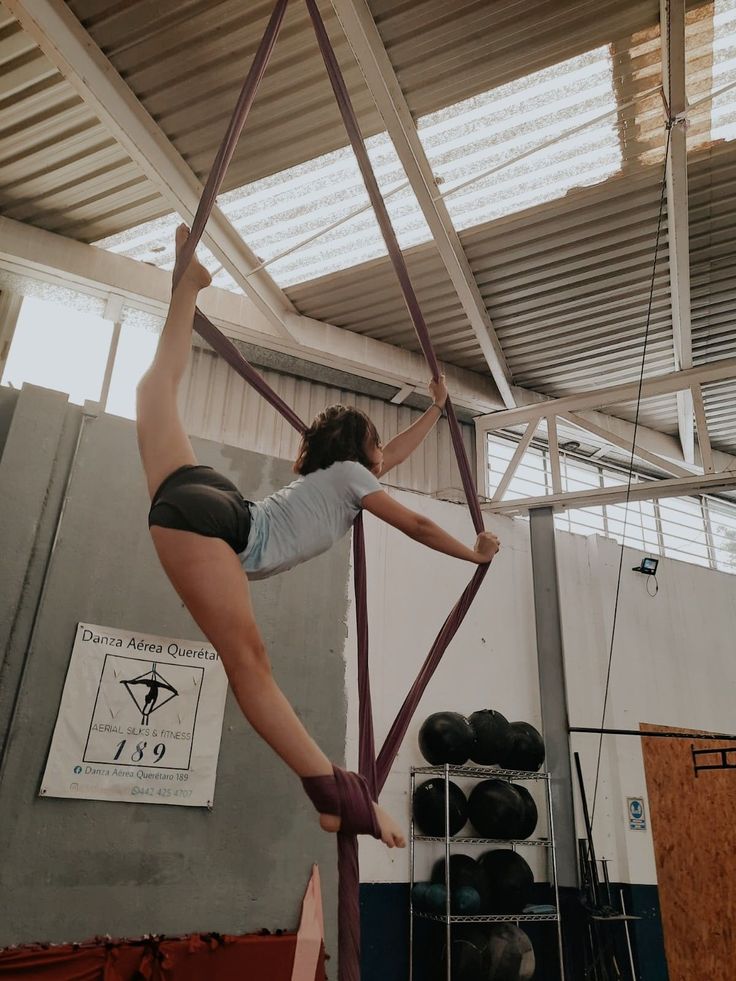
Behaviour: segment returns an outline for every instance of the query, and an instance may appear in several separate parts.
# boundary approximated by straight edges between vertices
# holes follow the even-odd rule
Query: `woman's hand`
[[[428,388],[434,403],[444,409],[445,403],[447,399],[448,395],[445,379],[445,375],[442,373],[436,382],[433,378],[429,383]]]
[[[478,557],[478,564],[485,564],[490,563],[497,552],[499,551],[500,545],[499,539],[492,532],[483,532],[478,535],[475,545],[474,551]]]

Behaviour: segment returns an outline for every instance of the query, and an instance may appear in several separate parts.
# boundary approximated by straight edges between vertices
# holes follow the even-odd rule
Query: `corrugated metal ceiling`
[[[0,104],[0,176],[6,189],[5,208],[18,207],[23,220],[86,241],[94,241],[170,211],[155,189],[113,145],[70,88],[35,47],[29,49],[18,27],[6,17],[0,33],[0,59],[10,83]],[[597,46],[652,26],[659,16],[657,0],[625,0],[604,11],[592,0],[575,0],[564,5],[548,0],[534,2],[471,0],[429,0],[417,3],[373,3],[373,11],[411,109],[419,116]],[[201,178],[209,168],[253,51],[271,9],[271,0],[243,5],[242,0],[179,2],[73,0],[67,4],[183,157]],[[345,145],[345,135],[302,2],[293,0],[287,11],[283,31],[242,140],[229,169],[225,190],[233,188]],[[365,135],[380,132],[382,125],[328,1],[320,4]],[[12,134],[18,152],[12,158],[31,160],[31,167],[9,172],[5,142]],[[93,208],[85,209],[74,190],[83,185]],[[16,120],[11,124],[5,110],[12,109]]]
[[[553,395],[573,392],[600,382],[636,378],[654,237],[663,140],[661,101],[652,94],[621,114],[621,175],[590,188],[572,190],[563,198],[462,232],[460,236],[517,383]],[[410,108],[416,118],[604,44],[610,44],[616,95],[623,104],[658,86],[661,72],[658,29],[659,0],[630,0],[602,5],[595,0],[497,0],[371,0],[370,6]],[[0,213],[82,240],[94,241],[169,212],[167,204],[53,67],[0,6]],[[72,0],[68,5],[169,138],[199,175],[206,173],[255,45],[271,8],[271,2],[164,0],[153,5],[142,0]],[[274,59],[229,172],[226,188],[236,187],[345,145],[345,136],[302,3],[292,0]],[[690,160],[693,343],[695,363],[736,354],[733,313],[736,150],[703,146]],[[287,290],[304,314],[413,349],[413,333],[386,261],[379,259]],[[412,248],[407,257],[440,357],[469,369],[488,370],[433,245]],[[718,74],[712,51],[712,5],[689,4],[689,87],[691,100],[706,92]],[[673,365],[665,236],[661,272],[657,278],[647,373],[667,370]],[[366,136],[383,128],[327,0],[320,2]],[[714,444],[736,447],[736,421],[721,387],[705,391],[708,411],[717,427]],[[670,433],[677,429],[673,398],[645,405],[641,421]],[[689,145],[708,144],[711,120],[707,109],[692,119]]]

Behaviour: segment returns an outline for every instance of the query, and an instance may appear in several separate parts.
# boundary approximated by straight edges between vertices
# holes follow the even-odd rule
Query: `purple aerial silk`
[[[365,548],[363,524],[360,514],[353,527],[354,582],[357,626],[359,713],[359,769],[364,785],[336,768],[335,778],[310,778],[305,787],[318,806],[336,814],[340,808],[346,825],[376,835],[375,821],[365,811],[367,794],[376,801],[386,781],[413,714],[438,663],[461,624],[490,566],[480,564],[441,628],[418,675],[395,719],[377,757],[375,751],[369,677]],[[420,344],[433,378],[439,379],[440,369],[409,274],[371,167],[352,104],[315,0],[305,0],[337,102]],[[277,38],[288,0],[278,0],[243,86],[223,143],[217,154],[193,223],[191,233],[174,270],[174,285],[192,257],[200,239]],[[360,981],[359,875],[357,837],[351,830],[338,833],[339,907],[339,981]],[[195,311],[194,329],[299,432],[304,433],[306,425],[200,310]],[[470,513],[477,533],[484,528],[473,476],[454,409],[448,397],[446,408],[451,437]]]

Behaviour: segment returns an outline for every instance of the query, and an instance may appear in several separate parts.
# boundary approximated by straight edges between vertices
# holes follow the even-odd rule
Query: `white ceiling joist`
[[[170,295],[170,275],[166,271],[23,223],[0,217],[0,270],[20,279],[63,287],[99,298],[101,311],[107,309],[111,293],[124,299],[125,305],[162,319],[165,315]],[[397,387],[398,392],[408,386],[423,392],[428,374],[423,356],[323,322],[290,314],[291,326],[303,339],[303,344],[281,336],[248,297],[212,287],[202,294],[202,309],[231,339],[244,341],[268,350]],[[479,415],[476,421],[479,474],[484,474],[485,464],[483,433],[499,428],[508,410],[501,410],[496,389],[490,377],[445,364],[448,385],[457,406]],[[541,418],[553,411],[584,411],[582,407],[557,405],[541,394],[515,387],[515,400],[529,403],[515,410],[512,424],[530,420],[529,441]],[[637,428],[637,445],[668,459],[682,461],[679,440],[641,425]],[[623,439],[631,443],[633,425],[627,421],[592,410],[585,417],[615,446]],[[711,462],[720,470],[736,465],[736,457],[713,450]],[[623,399],[633,397],[624,385],[617,387]],[[10,295],[4,288],[0,297]],[[597,392],[593,402],[602,398]]]
[[[428,372],[423,356],[329,324],[294,314],[289,315],[288,324],[301,339],[299,343],[277,331],[271,322],[247,296],[212,287],[201,293],[201,308],[230,338],[257,345],[261,348],[393,386],[426,392]],[[158,268],[0,216],[0,270],[21,278],[58,285],[100,298],[102,311],[107,309],[110,295],[124,298],[125,305],[162,319],[166,315],[171,289],[171,274]],[[448,385],[457,406],[477,414],[499,406],[495,385],[489,377],[443,363]]]
[[[715,468],[708,429],[702,390],[700,384],[694,383],[690,388],[698,434],[698,444],[703,468],[705,473],[713,473]]]
[[[511,387],[512,381],[506,359],[458,236],[445,205],[438,192],[434,176],[420,140],[410,111],[366,0],[332,0],[332,4],[408,178],[434,239],[435,244],[494,379],[505,405],[512,407],[516,404]]]
[[[524,424],[533,419],[537,419],[553,414],[560,415],[565,413],[598,408],[636,400],[640,387],[638,380],[613,386],[603,387],[555,399],[546,399],[512,409],[499,410],[481,420],[488,431]],[[736,378],[736,356],[684,370],[649,377],[641,382],[641,400],[675,393],[688,388],[694,383],[704,384]]]
[[[599,426],[582,416],[572,413],[565,413],[561,418],[586,432],[606,441],[610,445],[631,453],[631,443],[624,439]],[[675,464],[665,458],[642,447],[637,443],[634,449],[634,457],[644,461],[676,477],[685,477],[694,476],[693,472]]]
[[[660,20],[663,87],[671,121],[676,120],[671,127],[669,155],[666,164],[667,210],[672,319],[675,364],[676,370],[692,368],[688,199],[686,114],[687,109],[685,61],[685,0],[660,0]],[[690,389],[685,389],[677,395],[679,432],[685,460],[691,464],[694,460],[693,404]]]
[[[0,295],[0,378],[4,371],[15,331],[23,297],[9,290],[1,290]]]
[[[4,4],[55,67],[67,80],[113,136],[161,193],[173,209],[191,223],[202,192],[202,184],[88,34],[63,0],[4,0]],[[282,335],[288,336],[285,314],[295,312],[292,303],[263,269],[254,272],[258,261],[236,230],[216,206],[212,211],[203,241],[247,294],[258,309]]]
[[[529,423],[515,450],[513,455],[493,495],[493,501],[501,501],[518,469],[539,425],[540,419]]]
[[[627,501],[652,500],[669,497],[677,497],[698,494],[713,494],[733,489],[736,485],[736,472],[731,470],[723,473],[659,480],[648,480],[635,483],[629,488],[623,485],[596,489],[582,492],[553,494],[540,497],[489,503],[481,506],[483,511],[509,515],[522,514],[534,509],[547,507],[559,510],[617,504]]]

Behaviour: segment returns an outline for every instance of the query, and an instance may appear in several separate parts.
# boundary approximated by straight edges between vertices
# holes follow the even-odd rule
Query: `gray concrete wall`
[[[100,933],[118,936],[210,930],[237,932],[296,927],[302,894],[313,862],[319,862],[324,888],[329,946],[334,950],[336,878],[334,839],[319,830],[315,814],[294,777],[249,728],[228,693],[213,811],[177,806],[39,798],[38,793],[78,620],[197,640],[201,635],[159,568],[146,528],[147,496],[137,456],[133,423],[112,417],[88,417],[59,394],[27,386],[18,397],[0,462],[0,701],[0,744],[7,743],[0,780],[0,945],[33,941],[81,940]],[[305,723],[331,758],[343,759],[346,709],[343,651],[346,637],[349,543],[347,539],[325,555],[285,575],[252,586],[255,610],[279,681]],[[238,483],[246,496],[257,499],[291,478],[286,462],[200,440],[194,445],[201,462],[215,466]]]

